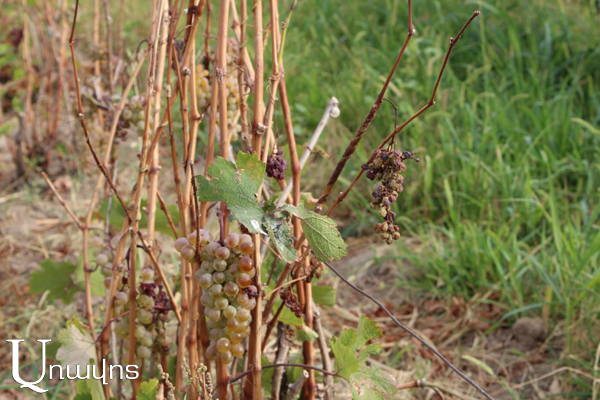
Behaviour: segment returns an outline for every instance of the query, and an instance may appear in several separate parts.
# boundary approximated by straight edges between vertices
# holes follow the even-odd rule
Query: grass
[[[599,69],[598,11],[585,2],[558,3],[509,1],[497,6],[483,2],[457,3],[446,0],[414,5],[417,34],[408,49],[387,96],[398,105],[402,121],[427,102],[448,44],[448,38],[457,32],[475,8],[484,12],[467,30],[453,53],[434,108],[407,128],[400,139],[402,149],[418,150],[423,163],[409,165],[405,188],[396,210],[406,235],[420,237],[427,249],[412,260],[423,273],[417,284],[429,290],[468,297],[477,292],[496,291],[513,310],[513,315],[539,314],[545,303],[552,315],[573,318],[582,301],[592,308],[597,299],[594,292],[600,279],[599,263],[600,237],[597,222],[600,206],[598,155],[600,110]],[[348,130],[347,137],[357,129],[374,99],[406,34],[406,12],[403,2],[346,3],[342,8],[337,2],[306,0],[295,12],[286,49],[286,81],[301,124],[297,132],[304,135],[316,124],[328,96],[334,95],[341,101],[341,122]],[[349,182],[375,145],[394,127],[393,109],[385,103],[343,179]],[[351,193],[341,214],[355,215],[354,221],[346,226],[346,235],[363,234],[377,221],[375,215],[363,212],[369,201],[368,181],[362,181],[362,189]],[[322,169],[332,169],[348,140],[322,144],[334,157]],[[411,249],[404,249],[402,257],[411,255]]]

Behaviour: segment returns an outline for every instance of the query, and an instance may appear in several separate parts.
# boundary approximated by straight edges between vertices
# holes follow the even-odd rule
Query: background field
[[[536,356],[526,355],[528,348],[510,348],[519,363],[547,366],[524,375],[504,353],[489,362],[497,378],[479,370],[480,377],[496,382],[502,393],[498,398],[595,398],[591,376],[597,376],[599,340],[600,216],[600,5],[593,1],[518,1],[488,2],[443,0],[414,3],[416,31],[386,96],[398,106],[400,122],[427,103],[450,40],[476,8],[483,14],[469,27],[454,51],[433,108],[407,127],[400,138],[400,148],[419,152],[420,164],[409,163],[404,191],[395,207],[403,237],[390,248],[383,248],[370,236],[378,217],[368,210],[371,183],[364,179],[337,211],[336,217],[354,248],[353,259],[339,264],[360,283],[388,297],[395,310],[409,316],[417,309],[419,329],[432,329],[431,340],[440,345],[440,331],[471,327],[443,346],[461,362],[477,370],[477,366],[462,359],[457,343],[490,354],[478,340],[499,341],[516,320],[525,317],[542,318],[548,340],[535,346]],[[330,96],[338,97],[342,116],[328,125],[308,168],[305,190],[319,197],[322,185],[371,107],[405,37],[407,13],[404,1],[345,2],[324,0],[301,0],[291,22],[285,53],[286,80],[299,144],[306,142],[319,120]],[[17,231],[10,213],[24,206],[50,200],[40,179],[31,171],[28,185],[8,184],[13,168],[8,157],[2,157],[3,183],[0,211],[3,233],[0,277],[7,280],[14,268],[6,262],[28,251],[14,252],[10,242],[31,235],[31,231]],[[344,172],[334,193],[345,188],[375,147],[394,127],[394,110],[385,102],[354,158]],[[132,21],[124,25],[127,43],[134,45],[147,34],[142,4],[133,1],[124,8]],[[379,361],[398,370],[410,370],[415,350],[389,346],[388,358]],[[556,374],[558,390],[552,388],[555,376],[533,391],[501,389],[512,386],[561,367],[573,368]],[[69,172],[76,188],[86,188],[86,175],[77,169]],[[346,292],[338,295],[357,310],[369,308]],[[9,196],[17,192],[25,193],[18,206]],[[464,315],[471,311],[478,315],[477,325]],[[90,40],[81,21],[81,41]],[[451,377],[439,368],[434,372],[448,381]],[[15,279],[0,284],[5,292]],[[6,4],[7,10],[20,10],[16,4]],[[4,116],[6,127],[12,119],[10,112]],[[28,269],[21,268],[18,273],[26,278]],[[434,329],[430,317],[441,323]],[[421,370],[433,374],[431,365]],[[91,15],[84,9],[83,22]],[[277,125],[283,130],[281,115]],[[29,261],[42,258],[37,253]]]

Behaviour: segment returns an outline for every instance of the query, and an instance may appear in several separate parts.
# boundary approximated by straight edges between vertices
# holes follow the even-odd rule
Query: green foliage
[[[326,216],[318,214],[314,212],[306,210],[301,203],[298,207],[287,205],[282,206],[281,209],[290,213],[298,218],[302,221],[302,228],[308,242],[314,251],[316,256],[319,261],[331,261],[335,259],[339,259],[347,255],[346,246],[341,236],[336,227],[337,223]]]
[[[316,332],[307,326],[305,325],[298,329],[295,330],[295,334],[297,339],[302,342],[307,341],[312,341],[318,338],[318,336],[317,332]]]
[[[376,355],[380,353],[382,349],[379,344],[372,344],[363,348],[368,341],[376,338],[382,336],[382,331],[373,320],[363,315],[359,319],[357,330],[349,329],[345,329],[337,340],[334,336],[330,341],[330,346],[335,358],[335,366],[337,374],[349,381],[352,374],[358,373],[362,365],[369,355]]]
[[[351,388],[353,396],[353,400],[386,400],[392,398],[397,392],[395,380],[390,376],[386,374],[377,366],[366,367],[366,365],[362,365],[359,371],[352,374],[350,378]]]
[[[82,388],[81,395],[84,396],[89,393],[92,400],[104,400],[105,398],[101,381],[97,380],[91,378],[91,366],[96,363],[96,352],[95,343],[87,330],[83,328],[80,321],[76,317],[66,325],[68,326],[60,332],[57,337],[62,345],[58,350],[56,354],[56,359],[62,362],[64,368],[68,365],[71,371],[75,371],[78,365],[82,374],[84,374],[89,365],[90,371],[90,379],[85,380],[85,385],[81,384]]]
[[[142,382],[138,390],[137,399],[142,400],[155,400],[157,397],[158,387],[159,383],[158,379],[154,378],[147,382]]]
[[[47,290],[49,291],[48,300],[62,300],[65,304],[69,304],[72,300],[72,296],[79,291],[73,279],[72,275],[75,271],[75,264],[63,261],[60,265],[51,259],[46,259],[40,263],[41,270],[35,271],[32,273],[29,284],[30,292],[36,294],[43,293]]]
[[[332,307],[336,304],[336,290],[332,287],[326,286],[322,286],[312,285],[312,296],[315,303],[325,306]]]
[[[202,175],[197,176],[198,192],[198,200],[203,201],[225,201],[232,216],[245,226],[250,232],[267,234],[266,230],[278,249],[282,258],[289,262],[296,260],[296,254],[286,218],[276,217],[275,213],[279,210],[274,208],[274,200],[269,201],[261,208],[256,194],[263,182],[266,165],[261,162],[256,154],[239,152],[237,156],[237,165],[220,157],[207,169],[209,179]],[[301,205],[297,207],[285,205],[280,210],[296,216],[301,219],[304,232],[318,259],[322,261],[329,261],[333,259],[338,259],[347,254],[344,242],[336,228],[337,224],[327,217],[308,211]]]

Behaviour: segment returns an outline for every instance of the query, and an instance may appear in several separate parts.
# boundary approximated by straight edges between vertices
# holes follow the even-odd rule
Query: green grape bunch
[[[250,325],[252,321],[251,311],[256,307],[257,288],[252,284],[256,271],[251,255],[254,251],[254,245],[250,235],[232,233],[221,243],[212,240],[212,235],[204,230],[190,234],[188,238],[180,238],[175,241],[175,249],[187,260],[194,260],[197,245],[203,248],[199,251],[200,267],[194,277],[201,287],[203,292],[201,302],[204,307],[210,329],[210,345],[206,350],[207,359],[213,360],[220,359],[223,363],[228,364],[232,362],[233,358],[242,356],[244,352],[242,340],[250,335]]]

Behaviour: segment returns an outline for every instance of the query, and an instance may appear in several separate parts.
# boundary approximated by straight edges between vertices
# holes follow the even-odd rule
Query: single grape
[[[179,238],[174,242],[174,246],[177,251],[180,252],[183,247],[187,245],[190,245],[190,241],[186,238]]]
[[[215,299],[219,298],[223,296],[223,286],[220,284],[213,284],[208,290],[209,294]]]
[[[202,305],[207,308],[213,308],[215,304],[215,300],[211,297],[209,293],[203,293],[200,300],[201,300]]]
[[[205,248],[206,251],[208,255],[213,256],[215,256],[215,251],[221,247],[221,245],[217,242],[211,242],[213,243],[209,243]]]
[[[231,343],[229,339],[225,338],[222,338],[218,340],[216,346],[218,351],[222,353],[229,351],[229,350],[231,347]]]
[[[213,361],[217,359],[219,355],[218,351],[217,350],[216,345],[210,345],[206,350],[206,356],[209,360]]]
[[[225,273],[221,272],[215,272],[213,275],[214,282],[220,284],[224,282],[226,278]]]
[[[200,275],[197,281],[203,289],[207,289],[210,288],[213,283],[213,275],[212,275],[208,273],[202,274],[197,273],[202,271],[198,271],[195,275],[195,277],[198,277],[198,275]]]
[[[105,253],[101,253],[96,256],[95,260],[100,266],[104,266],[109,262],[108,257]]]
[[[194,259],[195,255],[195,248],[191,245],[187,245],[182,248],[180,252],[182,257],[183,258],[188,261],[190,261]]]
[[[152,346],[154,342],[151,336],[149,338],[145,336],[145,337],[140,340],[140,344],[143,346],[148,347],[152,347]]]
[[[128,336],[129,329],[129,325],[128,322],[123,319],[119,321],[118,321],[115,326],[115,332],[119,337],[123,338]]]
[[[231,276],[235,278],[236,277],[240,274],[239,264],[237,263],[235,263],[230,266],[229,267],[227,271]]]
[[[138,319],[141,323],[147,325],[153,322],[153,316],[151,312],[145,309],[139,309],[137,310],[136,311],[136,315]]]
[[[244,348],[242,344],[240,343],[238,343],[231,346],[231,354],[235,357],[241,357],[244,353]]]
[[[254,243],[253,245],[252,241],[246,241],[241,243],[240,242],[239,249],[240,247],[240,252],[245,255],[249,255],[249,254],[253,253],[254,249]]]
[[[240,241],[240,239],[239,235],[235,233],[231,233],[225,240],[225,242],[227,245],[228,246],[233,249],[233,248],[237,247]]]
[[[207,314],[209,318],[210,319],[214,321],[219,321],[221,317],[221,311],[217,309],[210,309]]]
[[[113,318],[117,318],[119,316],[123,313],[124,309],[125,306],[117,306],[113,307]]]
[[[230,319],[235,317],[237,313],[237,311],[234,306],[228,305],[223,311],[223,317]]]
[[[98,237],[93,237],[91,240],[91,246],[95,248],[101,248],[104,246],[104,242],[102,238]]]
[[[140,339],[144,337],[146,331],[143,325],[136,325],[134,334],[135,338]]]
[[[247,303],[242,305],[242,309],[251,310],[255,308],[256,304],[256,299],[252,298]]]
[[[242,337],[246,338],[247,337],[250,335],[251,331],[250,327],[248,326],[245,331],[242,331],[241,333]]]
[[[202,246],[206,246],[208,244],[212,241],[212,235],[208,232],[204,230],[200,229],[200,243]]]
[[[229,305],[229,303],[227,299],[223,297],[221,297],[215,300],[215,308],[219,310],[223,310],[227,308]]]
[[[220,356],[221,361],[225,364],[229,364],[232,362],[233,358],[233,356],[231,352],[230,351],[226,351],[226,352],[221,353]]]
[[[248,274],[242,273],[236,278],[236,282],[237,284],[240,288],[244,288],[248,286],[252,283],[252,279]]]
[[[116,292],[114,300],[114,304],[118,306],[121,305],[125,305],[128,301],[128,297],[126,293],[122,292]]]
[[[227,326],[230,330],[236,332],[239,327],[240,321],[234,318],[228,319]]]
[[[140,307],[148,307],[154,305],[154,299],[147,295],[143,294],[139,296],[137,300],[137,305]]]
[[[213,262],[213,266],[216,271],[222,272],[226,270],[227,268],[227,262],[223,260],[216,260],[214,261]]]
[[[236,299],[239,304],[243,306],[245,304],[249,301],[249,299],[248,295],[242,292],[242,293],[239,294]]]
[[[250,235],[246,234],[241,234],[239,238],[239,242],[240,244],[244,242],[252,242],[252,237]]]
[[[242,342],[243,338],[240,332],[233,332],[230,336],[230,340],[234,345]]]
[[[108,277],[104,279],[104,285],[106,289],[110,289],[110,287],[112,279],[111,277]]]
[[[250,324],[250,322],[248,321],[243,321],[245,322],[240,322],[237,330],[235,331],[241,333],[245,332],[245,330],[247,330]]]
[[[251,315],[249,310],[247,309],[241,308],[241,309],[237,311],[237,313],[235,317],[236,320],[240,322],[248,321]]]
[[[239,289],[238,285],[234,282],[227,282],[224,286],[224,294],[229,297],[235,297],[239,293]]]
[[[257,269],[253,268],[248,271],[247,272],[248,275],[252,278],[254,278],[256,274],[256,270]]]
[[[211,273],[214,271],[213,262],[209,261],[203,261],[200,267],[200,271],[201,271],[204,273]]]
[[[220,336],[221,329],[215,329],[211,329],[211,330],[209,335],[211,340],[217,340],[221,337]]]
[[[244,256],[240,259],[239,264],[239,268],[242,272],[246,272],[250,271],[253,267],[254,262],[253,262],[252,258],[251,258],[247,256]]]
[[[141,279],[144,281],[150,281],[154,279],[154,271],[150,268],[144,268],[141,272]]]
[[[217,259],[222,260],[226,260],[230,255],[230,250],[226,247],[221,247],[217,249],[216,249],[214,254]]]
[[[207,322],[207,324],[210,328],[215,329],[221,329],[221,326],[220,321],[214,321],[211,319],[210,318]],[[208,313],[208,309],[209,308],[205,309],[205,313]]]

